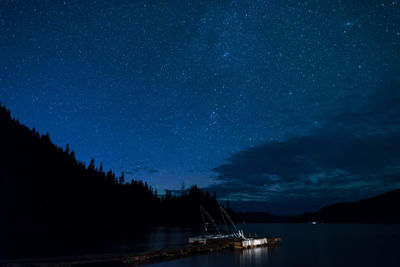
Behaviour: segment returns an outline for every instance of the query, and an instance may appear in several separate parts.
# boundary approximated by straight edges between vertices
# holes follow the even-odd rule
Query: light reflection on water
[[[244,267],[253,266],[258,267],[265,266],[269,266],[269,262],[268,253],[271,248],[263,247],[248,249],[240,250],[242,249],[228,250],[220,251],[218,252],[183,258],[171,261],[167,261],[149,264],[144,266],[151,267],[172,267],[177,266],[181,267],[186,266],[194,267],[201,266],[208,266],[212,267],[221,266],[235,266]]]
[[[257,248],[249,249],[245,249],[241,251],[240,250],[239,256],[240,262],[240,266],[246,266],[250,265],[259,266],[261,265],[263,261],[268,261],[268,247],[259,247]]]

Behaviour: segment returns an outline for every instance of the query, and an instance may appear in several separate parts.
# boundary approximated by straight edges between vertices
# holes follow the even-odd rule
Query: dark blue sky
[[[65,147],[68,142],[80,160],[88,162],[92,158],[118,173],[124,171],[129,178],[143,179],[160,191],[194,184],[211,189],[222,199],[230,199],[239,210],[260,210],[278,213],[295,213],[309,211],[337,201],[352,200],[400,187],[400,1],[297,1],[293,0],[243,1],[17,1],[4,0],[0,4],[0,101],[23,123],[44,133],[48,131],[55,144]]]

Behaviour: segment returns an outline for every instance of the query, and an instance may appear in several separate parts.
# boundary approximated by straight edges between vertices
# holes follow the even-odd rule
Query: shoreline
[[[67,266],[80,265],[103,264],[115,264],[119,265],[132,264],[142,264],[166,261],[192,256],[221,251],[229,249],[240,249],[233,246],[233,242],[212,242],[211,244],[199,245],[190,245],[177,249],[166,249],[153,251],[133,253],[113,254],[104,254],[80,256],[62,257],[51,258],[31,259],[0,261],[0,266],[11,267],[40,266],[40,267],[53,266]],[[263,246],[269,247],[276,246],[281,240],[281,238],[267,238],[268,243]],[[250,248],[239,248],[242,249],[252,249]]]

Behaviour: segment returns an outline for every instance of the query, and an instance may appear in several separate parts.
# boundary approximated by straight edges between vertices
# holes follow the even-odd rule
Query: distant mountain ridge
[[[263,212],[239,213],[236,214],[238,221],[252,223],[294,223],[292,222],[305,223],[313,221],[324,223],[400,223],[400,188],[371,198],[363,199],[359,201],[338,203],[326,206],[316,212],[308,213],[298,216],[279,216]]]
[[[363,199],[359,201],[338,203],[321,208],[320,210],[314,213],[310,213],[299,216],[300,221],[314,220],[316,221],[334,223],[400,223],[400,188],[371,198]]]
[[[236,217],[237,217],[239,223],[243,222],[246,223],[261,223],[265,222],[272,223],[279,223],[292,222],[294,221],[294,217],[286,216],[281,216],[275,215],[265,212],[239,212],[241,213],[236,213]]]

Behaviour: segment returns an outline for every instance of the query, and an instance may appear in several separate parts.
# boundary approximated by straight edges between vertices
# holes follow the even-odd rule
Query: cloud
[[[398,163],[400,156],[400,135],[378,135],[356,136],[349,133],[342,134],[316,135],[298,137],[285,141],[277,141],[244,150],[231,156],[226,163],[213,169],[218,175],[218,179],[222,181],[246,181],[246,184],[259,185],[293,182],[304,176],[311,177],[321,173],[327,178],[334,174],[338,177],[346,175],[363,174],[382,172],[392,165]]]
[[[311,200],[322,200],[320,205],[329,203],[374,195],[400,186],[400,85],[391,83],[381,89],[386,93],[379,92],[371,95],[367,106],[362,109],[354,110],[350,107],[344,112],[327,116],[322,127],[315,129],[310,135],[293,137],[286,140],[276,141],[245,149],[233,154],[213,170],[216,174],[217,183],[209,187],[209,190],[215,191],[220,197],[238,201],[261,202],[286,203],[287,207],[296,206],[298,201]],[[314,206],[308,203],[309,208]],[[303,206],[305,212],[308,208]]]

